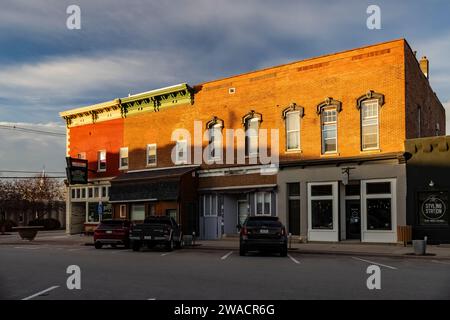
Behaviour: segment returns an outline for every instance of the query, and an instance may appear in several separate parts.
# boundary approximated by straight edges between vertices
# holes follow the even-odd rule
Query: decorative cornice
[[[332,98],[333,97],[328,97],[324,101],[317,105],[317,114],[320,115],[322,111],[323,108],[331,106],[335,106],[337,110],[337,112],[341,112],[342,110],[342,102],[339,101]]]
[[[367,93],[361,96],[357,99],[357,103],[356,107],[359,111],[360,110],[363,102],[367,100],[375,99],[379,101],[379,105],[380,107],[384,105],[385,101],[385,98],[383,94],[374,92],[375,91],[369,90]]]
[[[258,118],[260,123],[261,121],[262,123],[262,115],[261,113],[257,113],[255,110],[251,110],[251,111],[242,117],[242,125],[245,126],[247,121],[250,119],[254,118]]]
[[[206,123],[206,129],[210,129],[211,128],[217,124],[220,124],[222,129],[224,128],[224,121],[216,116],[212,116],[214,117]]]
[[[302,118],[304,115],[304,109],[303,107],[298,105],[294,102],[292,102],[288,107],[283,110],[282,115],[282,119],[285,120],[288,112],[298,111],[299,113],[300,118]]]

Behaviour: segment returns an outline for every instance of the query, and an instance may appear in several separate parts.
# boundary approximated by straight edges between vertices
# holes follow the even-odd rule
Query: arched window
[[[300,131],[301,125],[300,121],[304,114],[304,108],[299,106],[298,107],[296,103],[292,103],[289,107],[283,110],[283,118],[285,122],[286,138],[286,151],[297,151],[301,149],[300,142]]]
[[[252,157],[253,156],[257,156],[259,151],[259,140],[258,142],[260,124],[262,121],[262,115],[259,113],[257,113],[253,110],[243,117],[242,121],[245,128],[246,134],[245,146],[246,156]]]
[[[222,159],[223,145],[223,139],[222,130],[224,126],[223,121],[217,117],[215,115],[212,120],[207,123],[207,128],[209,137],[208,154],[208,160],[215,161]]]
[[[317,112],[321,118],[321,136],[322,154],[333,153],[337,153],[338,151],[337,126],[338,114],[342,109],[342,103],[332,98],[327,98],[324,102],[320,103],[317,107]]]
[[[380,108],[384,103],[384,95],[370,91],[367,94],[363,95],[357,99],[357,109],[360,110],[361,124],[361,150],[375,150],[379,149],[379,112]]]

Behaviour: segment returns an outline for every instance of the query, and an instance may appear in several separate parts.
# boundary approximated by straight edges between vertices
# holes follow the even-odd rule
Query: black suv
[[[278,217],[264,216],[253,216],[247,218],[242,226],[238,225],[240,232],[240,255],[242,256],[246,255],[247,251],[258,250],[262,251],[267,250],[267,251],[278,250],[281,256],[287,256],[287,245],[288,241],[285,226],[279,221]]]

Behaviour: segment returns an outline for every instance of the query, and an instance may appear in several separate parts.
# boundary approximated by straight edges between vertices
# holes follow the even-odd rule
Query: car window
[[[105,220],[101,222],[98,228],[101,229],[122,228],[124,225],[124,221],[118,220]]]
[[[253,227],[260,227],[264,226],[269,227],[281,227],[282,225],[280,221],[272,219],[248,219],[245,224],[246,226]]]
[[[144,223],[147,224],[164,224],[171,225],[171,221],[170,218],[164,217],[151,217],[146,219],[145,219]]]

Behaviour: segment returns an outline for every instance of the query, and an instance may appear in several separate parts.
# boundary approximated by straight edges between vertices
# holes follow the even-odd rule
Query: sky
[[[432,0],[428,1],[404,0],[369,1],[363,0],[312,1],[254,0],[173,0],[169,1],[117,0],[1,0],[0,8],[0,125],[15,125],[27,128],[65,133],[65,124],[59,117],[58,112],[183,82],[194,84],[298,60],[405,37],[418,57],[426,55],[430,61],[430,83],[447,110],[447,123],[450,123],[450,0]],[[50,136],[0,129],[0,176],[3,170],[33,170],[64,171],[65,141],[64,136]],[[81,30],[71,30],[66,27],[67,7],[75,4],[81,8]],[[381,30],[369,30],[366,25],[368,5],[378,5],[381,10]],[[450,134],[449,124],[446,133]]]

